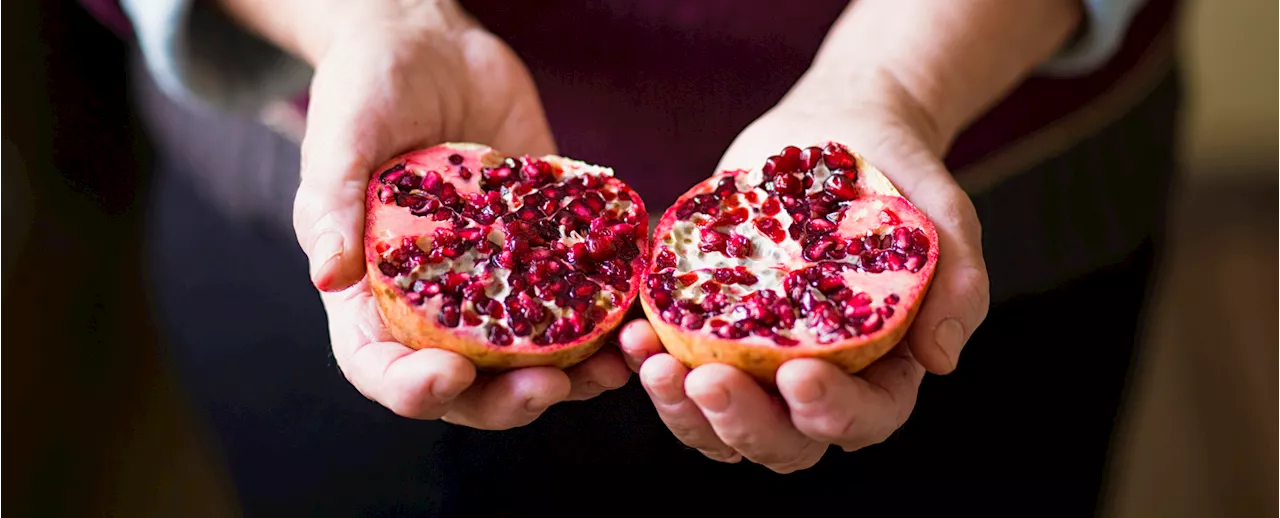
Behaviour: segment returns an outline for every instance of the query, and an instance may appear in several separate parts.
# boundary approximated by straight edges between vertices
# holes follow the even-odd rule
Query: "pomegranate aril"
[[[885,266],[886,269],[890,271],[896,271],[904,269],[905,256],[899,252],[895,251],[885,251],[882,255]]]
[[[853,158],[851,154],[838,146],[833,144],[829,144],[823,148],[823,160],[826,166],[832,170],[851,170],[854,166]]]
[[[684,327],[691,330],[697,330],[702,328],[704,324],[704,319],[702,316],[695,313],[688,313],[683,316],[681,324]]]
[[[822,149],[817,147],[808,147],[801,151],[799,158],[800,160],[800,169],[803,171],[810,171],[815,168],[822,157]]]
[[[875,332],[881,329],[883,325],[883,321],[878,314],[873,313],[864,320],[857,324],[857,330],[862,334],[867,334]]]
[[[737,189],[734,178],[730,177],[726,177],[720,181],[714,191],[715,194],[723,198],[728,196],[737,192]]]
[[[399,163],[390,167],[379,175],[379,181],[385,184],[393,184],[406,174],[405,163]]]
[[[856,320],[865,318],[873,314],[874,310],[868,305],[845,305],[843,312],[844,317],[849,320]]]
[[[887,306],[883,306],[879,308],[878,307],[877,312],[881,318],[885,320],[891,319],[895,312],[893,308]]]
[[[780,243],[786,239],[786,232],[782,229],[780,224],[776,219],[769,217],[755,219],[755,226],[760,233],[776,243]]]
[[[912,272],[918,272],[923,267],[927,260],[925,256],[920,254],[914,253],[907,255],[902,268]]]
[[[734,234],[728,241],[725,247],[725,253],[727,256],[740,259],[748,257],[752,252],[752,244],[745,236],[738,234]]]
[[[830,233],[836,229],[836,224],[824,218],[814,218],[807,221],[806,226],[807,231],[812,234],[826,234]]]
[[[442,177],[437,171],[427,171],[422,178],[421,183],[421,189],[429,193],[438,195],[442,193],[444,182]]]
[[[792,338],[779,335],[776,335],[772,337],[775,343],[779,345],[788,347],[798,345],[799,341]]]
[[[459,326],[460,312],[460,307],[457,305],[447,305],[442,307],[438,315],[437,319],[439,323],[447,327],[453,328]]]
[[[698,248],[705,253],[716,252],[724,252],[728,237],[725,233],[712,230],[703,230],[701,233],[701,241]]]
[[[752,285],[758,282],[758,278],[743,266],[737,266],[734,270],[734,279],[737,283],[745,285]]]
[[[676,268],[677,264],[677,258],[674,252],[664,247],[659,253],[655,261],[655,262],[659,268]]]
[[[898,227],[892,232],[893,240],[893,244],[895,248],[901,251],[910,251],[912,244],[912,237],[910,231],[905,227]]]
[[[912,242],[911,251],[922,254],[927,252],[929,245],[929,241],[926,235],[919,229],[915,229],[912,233]]]
[[[706,281],[700,287],[703,292],[709,294],[714,294],[719,292],[722,286],[718,283],[713,281]]]
[[[397,277],[400,273],[399,268],[395,265],[389,262],[380,262],[378,266],[380,271],[385,275],[389,277]]]
[[[839,199],[844,200],[853,200],[856,196],[856,191],[853,180],[848,176],[841,174],[834,174],[828,178],[824,184],[824,190]]]
[[[395,195],[395,202],[398,206],[405,207],[420,206],[426,203],[427,199],[421,196],[409,194],[400,193]]]
[[[828,250],[834,246],[835,242],[830,236],[825,236],[815,241],[805,248],[802,254],[805,259],[811,261],[818,261],[824,258]]]
[[[683,274],[675,277],[682,285],[686,286],[690,286],[697,282],[698,278],[697,273],[689,273]]]
[[[833,276],[831,277],[824,277],[817,282],[817,289],[825,295],[829,296],[844,288],[843,281],[840,277]]]
[[[590,257],[598,261],[612,257],[616,251],[613,240],[605,237],[597,236],[589,236],[585,242],[587,251]]]
[[[655,305],[660,310],[664,310],[671,306],[673,301],[671,293],[666,291],[654,291],[651,295]]]
[[[718,268],[713,271],[713,279],[718,282],[725,284],[734,283],[737,277],[735,271],[729,268]]]
[[[773,183],[774,190],[779,193],[794,196],[799,196],[803,190],[803,184],[801,180],[794,175],[789,173],[785,173],[779,175],[774,178]]]
[[[420,293],[414,292],[410,292],[406,294],[405,299],[409,304],[414,305],[421,305],[424,301],[424,296]]]
[[[777,198],[770,197],[761,205],[761,212],[767,216],[773,216],[779,213],[781,209],[781,205]]]

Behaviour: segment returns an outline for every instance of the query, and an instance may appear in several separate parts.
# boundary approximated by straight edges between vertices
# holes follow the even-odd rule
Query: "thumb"
[[[986,316],[989,308],[989,281],[981,246],[981,228],[971,202],[962,189],[948,178],[918,183],[912,199],[934,224],[938,234],[939,257],[933,283],[906,338],[913,354],[931,372],[942,375],[955,369],[962,348]]]
[[[293,220],[295,231],[300,245],[309,258],[311,279],[314,285],[322,291],[339,291],[356,283],[364,276],[363,239],[366,191],[372,168],[377,166],[368,155],[360,153],[357,147],[339,145],[335,142],[321,143],[315,138],[305,138],[302,147],[302,168],[301,181],[295,198]]]

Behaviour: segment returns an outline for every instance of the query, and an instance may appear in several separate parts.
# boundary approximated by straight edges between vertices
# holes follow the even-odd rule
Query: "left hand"
[[[746,373],[725,364],[709,364],[690,370],[664,351],[647,320],[632,321],[620,334],[620,343],[630,366],[638,372],[663,421],[681,441],[715,460],[734,463],[745,457],[782,474],[808,468],[818,462],[832,444],[848,452],[881,442],[900,427],[911,413],[925,370],[944,375],[954,369],[963,344],[985,317],[989,303],[988,280],[981,247],[980,226],[973,205],[939,160],[947,139],[937,134],[932,123],[909,97],[891,86],[870,88],[862,96],[845,91],[839,101],[801,85],[781,103],[747,128],[724,155],[718,169],[754,168],[786,145],[806,146],[832,139],[847,144],[888,175],[905,195],[932,220],[939,234],[940,257],[933,284],[905,340],[882,358],[852,377],[830,363],[815,359],[795,359],[780,366],[776,378],[780,396],[769,393]]]

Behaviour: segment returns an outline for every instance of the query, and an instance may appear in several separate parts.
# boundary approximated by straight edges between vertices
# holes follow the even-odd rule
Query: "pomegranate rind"
[[[898,312],[878,331],[827,344],[802,343],[793,347],[758,343],[752,340],[723,338],[706,329],[690,330],[666,321],[657,307],[648,288],[642,289],[640,295],[641,306],[667,352],[690,368],[713,363],[727,364],[742,370],[766,385],[773,387],[777,370],[784,362],[800,358],[814,358],[830,362],[850,374],[857,373],[886,354],[901,341],[910,328],[931,285],[938,257],[936,230],[930,221],[904,197],[889,178],[856,153],[852,153],[859,176],[857,183],[866,193],[897,198],[899,207],[906,207],[918,213],[918,222],[932,244],[926,264],[918,273],[919,282],[911,292],[903,294],[903,304]],[[661,247],[657,245],[679,219],[675,212],[688,200],[699,194],[711,192],[724,177],[736,175],[734,171],[723,171],[696,185],[679,198],[661,217],[655,228],[650,263],[654,265]],[[646,269],[645,280],[655,273]]]
[[[475,160],[487,165],[496,165],[506,156],[488,146],[472,143],[444,143],[433,147],[406,153],[389,160],[374,170],[366,194],[365,242],[366,278],[384,324],[394,340],[413,349],[434,348],[448,350],[467,357],[481,371],[495,372],[534,366],[549,366],[563,369],[581,362],[602,348],[621,323],[631,305],[639,295],[643,272],[647,269],[648,247],[648,216],[643,201],[608,169],[561,156],[549,155],[536,158],[561,166],[605,175],[605,182],[626,189],[638,215],[635,244],[641,253],[629,263],[633,271],[629,289],[615,306],[608,308],[605,317],[597,321],[593,330],[568,342],[540,346],[527,343],[525,336],[519,339],[523,347],[497,346],[465,327],[446,327],[436,322],[441,303],[438,297],[417,305],[411,304],[393,280],[378,268],[380,256],[376,246],[394,237],[381,228],[379,214],[394,214],[395,219],[405,217],[398,212],[387,212],[378,200],[379,174],[397,164],[411,164],[436,171],[454,153],[466,157],[469,163]],[[413,225],[428,229],[438,225],[410,215]],[[407,208],[394,208],[407,214]],[[446,175],[446,181],[457,179]]]

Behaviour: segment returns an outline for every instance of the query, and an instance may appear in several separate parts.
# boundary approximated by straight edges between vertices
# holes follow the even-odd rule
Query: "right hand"
[[[334,357],[348,380],[365,396],[408,418],[437,419],[480,429],[505,429],[529,424],[551,405],[569,399],[586,399],[625,384],[631,375],[617,349],[609,346],[586,361],[566,371],[549,367],[526,368],[495,375],[478,375],[473,363],[459,354],[439,349],[414,350],[394,341],[382,321],[365,275],[363,240],[366,187],[374,168],[400,153],[449,141],[481,142],[509,154],[553,154],[556,148],[530,75],[513,51],[450,1],[402,7],[395,3],[361,2],[328,17],[337,27],[328,28],[322,45],[304,53],[316,64],[302,153],[302,177],[294,207],[294,226],[300,244],[309,257],[312,281],[319,290],[328,316]]]

